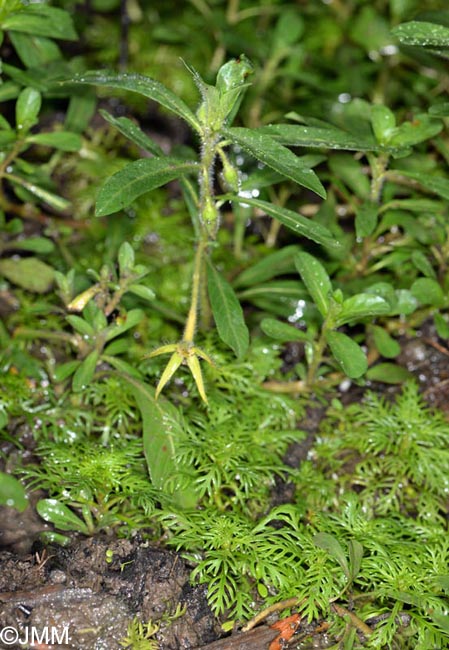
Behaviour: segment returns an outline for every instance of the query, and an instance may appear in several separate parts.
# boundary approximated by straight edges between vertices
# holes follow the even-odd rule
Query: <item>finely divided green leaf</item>
[[[295,258],[295,265],[306,287],[316,306],[324,318],[327,314],[329,309],[329,297],[332,291],[332,287],[330,279],[326,271],[320,262],[316,258],[309,254],[304,252],[299,252]]]
[[[69,83],[75,83],[105,86],[118,89],[132,91],[151,99],[188,122],[195,130],[200,131],[201,127],[195,115],[182,100],[162,83],[149,77],[138,74],[117,74],[113,72],[104,70],[90,71],[70,80]]]
[[[322,198],[326,198],[326,192],[315,173],[309,168],[305,167],[301,159],[288,149],[277,142],[268,134],[260,130],[254,130],[241,127],[234,127],[223,130],[223,134],[233,142],[237,144],[267,166],[282,174],[284,176],[291,179],[300,185],[312,190]]]
[[[207,275],[208,285],[208,292],[212,310],[217,328],[220,337],[228,346],[232,348],[238,358],[242,358],[245,354],[249,345],[249,333],[245,322],[242,308],[231,286],[209,262]]]
[[[351,378],[358,378],[366,372],[367,368],[367,360],[363,351],[357,343],[346,335],[340,332],[334,331],[330,331],[326,333],[326,339],[329,346],[334,357],[345,374]]]
[[[141,159],[127,165],[121,170],[108,179],[100,191],[97,199],[96,210],[96,216],[105,216],[111,214],[128,206],[137,198],[147,192],[163,185],[192,171],[196,171],[197,165],[193,162],[187,162],[169,157],[161,158]]]
[[[126,137],[133,142],[139,147],[157,156],[163,156],[164,153],[160,146],[145,134],[140,127],[131,120],[129,118],[123,117],[116,118],[106,111],[107,110],[100,109],[100,113],[104,119],[116,128]]]
[[[232,202],[236,202],[253,206],[259,208],[269,215],[275,218],[291,230],[297,234],[305,237],[323,245],[333,248],[339,248],[340,244],[335,238],[331,231],[321,224],[306,218],[296,212],[259,199],[236,196],[229,196],[228,199]]]

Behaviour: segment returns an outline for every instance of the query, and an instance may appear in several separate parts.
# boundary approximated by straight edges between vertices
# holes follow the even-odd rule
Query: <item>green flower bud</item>
[[[245,89],[247,85],[247,77],[254,72],[254,68],[250,60],[243,54],[237,59],[233,59],[222,66],[218,72],[216,82],[216,88],[219,94],[221,112],[224,119],[228,118],[228,122],[231,122],[238,109]]]
[[[206,229],[211,237],[215,238],[216,233],[218,229],[219,223],[219,212],[213,200],[210,196],[206,196],[204,200],[203,204],[201,217]]]
[[[226,188],[237,193],[239,189],[239,175],[238,171],[229,161],[227,157],[223,154],[222,159],[223,166],[222,173],[222,177]]]

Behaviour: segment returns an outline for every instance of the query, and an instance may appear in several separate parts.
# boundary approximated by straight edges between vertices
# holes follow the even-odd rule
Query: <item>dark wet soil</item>
[[[254,630],[223,637],[223,631],[207,605],[206,588],[189,584],[191,568],[177,553],[146,544],[139,536],[129,540],[109,538],[105,536],[89,538],[75,537],[70,547],[42,547],[36,541],[46,525],[38,516],[31,505],[23,514],[9,508],[0,508],[0,591],[0,630],[11,627],[23,641],[31,630],[56,629],[59,633],[58,640],[64,642],[28,645],[0,641],[0,648],[16,649],[25,647],[41,649],[112,650],[123,648],[128,626],[136,617],[143,622],[152,621],[158,628],[153,637],[161,650],[178,650],[200,648],[207,650],[262,650],[326,648],[330,642],[324,630],[301,624],[290,641],[282,644],[279,640],[279,631],[272,627],[278,615],[270,617]],[[402,340],[402,352],[397,361],[415,376],[427,401],[449,413],[449,350],[436,335],[432,325],[425,324],[416,338]],[[288,465],[297,467],[308,454],[325,411],[325,405],[317,403],[309,408],[300,426],[308,434],[303,441],[292,446],[284,460]],[[290,501],[293,496],[293,486],[278,481],[272,497],[273,505]],[[359,400],[363,394],[363,388],[353,385],[341,397],[344,402]],[[376,384],[368,387],[389,395],[400,388]]]
[[[8,626],[20,630],[21,638],[25,638],[27,629],[59,628],[60,640],[66,628],[69,643],[55,647],[89,650],[113,650],[123,647],[120,643],[126,635],[128,625],[136,615],[143,621],[159,622],[159,630],[154,637],[165,650],[179,650],[200,647],[217,638],[220,629],[207,604],[205,587],[192,587],[189,582],[190,569],[176,553],[148,546],[140,540],[112,540],[98,538],[76,539],[70,548],[54,547],[20,558],[8,551],[0,553],[0,629]],[[0,647],[19,648],[20,644]],[[184,612],[176,618],[177,609]]]

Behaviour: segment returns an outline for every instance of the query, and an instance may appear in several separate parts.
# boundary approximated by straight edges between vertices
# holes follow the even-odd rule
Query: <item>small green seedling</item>
[[[141,322],[144,313],[139,307],[125,311],[120,303],[125,294],[130,294],[141,300],[152,301],[155,293],[141,281],[149,271],[143,266],[135,263],[134,251],[129,243],[124,242],[119,249],[117,269],[112,265],[104,265],[99,273],[91,269],[90,274],[96,282],[73,298],[75,275],[73,269],[66,275],[55,271],[55,278],[59,289],[59,293],[69,312],[78,312],[82,315],[70,313],[65,318],[72,329],[72,333],[64,332],[48,332],[21,327],[17,329],[16,336],[30,338],[39,337],[68,342],[77,351],[79,358],[60,365],[54,373],[54,381],[61,382],[73,375],[72,387],[75,392],[83,390],[89,385],[93,378],[98,364],[103,361],[119,371],[140,378],[140,373],[128,363],[118,357],[130,347],[121,336]]]
[[[299,252],[295,258],[296,267],[321,317],[321,326],[316,336],[313,326],[305,332],[292,326],[273,319],[262,320],[262,329],[268,335],[281,341],[304,341],[306,348],[306,356],[308,364],[307,374],[303,377],[306,387],[310,388],[316,382],[318,370],[323,360],[327,346],[339,368],[350,378],[359,378],[367,371],[367,358],[360,345],[346,334],[336,329],[342,326],[362,322],[366,319],[391,313],[391,306],[383,297],[370,293],[360,293],[345,299],[340,289],[333,289],[331,281],[324,267],[316,258],[305,252]]]
[[[328,229],[294,212],[261,200],[240,195],[240,172],[233,164],[227,151],[231,145],[237,146],[268,168],[323,197],[325,191],[317,176],[302,158],[298,157],[262,129],[251,129],[231,126],[249,82],[254,67],[245,55],[241,56],[228,62],[219,69],[214,87],[206,84],[193,69],[192,73],[201,95],[201,102],[196,114],[171,91],[158,81],[136,74],[118,75],[102,71],[87,73],[76,78],[75,83],[98,85],[135,92],[155,101],[188,123],[199,141],[198,156],[167,155],[134,124],[125,118],[117,119],[103,111],[103,116],[126,136],[148,152],[151,156],[129,164],[106,181],[98,196],[96,211],[97,216],[106,216],[126,207],[141,195],[174,179],[180,181],[193,223],[196,237],[196,250],[193,268],[191,302],[182,338],[179,342],[157,348],[149,356],[171,353],[171,358],[160,379],[156,392],[157,396],[182,364],[189,366],[203,401],[207,401],[199,360],[212,361],[196,344],[195,339],[200,308],[206,308],[206,294],[202,287],[207,287],[207,295],[220,337],[235,353],[238,358],[243,358],[248,348],[249,334],[240,305],[231,286],[210,260],[210,252],[220,226],[220,206],[226,201],[238,204],[245,203],[263,210],[297,233],[332,247],[338,245]],[[221,168],[222,179],[228,194],[217,197],[214,193],[216,177]]]

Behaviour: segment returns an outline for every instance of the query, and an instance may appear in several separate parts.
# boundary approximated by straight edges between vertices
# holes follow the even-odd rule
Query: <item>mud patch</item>
[[[29,555],[21,559],[8,552],[0,553],[0,628],[10,627],[16,629],[21,639],[31,638],[32,630],[57,629],[57,639],[63,642],[50,647],[90,650],[118,650],[127,632],[128,624],[137,616],[141,621],[159,623],[159,628],[154,637],[162,650],[180,650],[201,647],[219,636],[218,625],[207,604],[205,588],[192,587],[189,582],[190,569],[176,553],[147,546],[140,540],[112,540],[92,538],[78,540],[70,549],[55,547],[40,555]],[[14,650],[24,646],[8,644],[0,647]],[[10,584],[14,584],[14,591],[7,591]],[[50,648],[48,644],[40,647]]]

